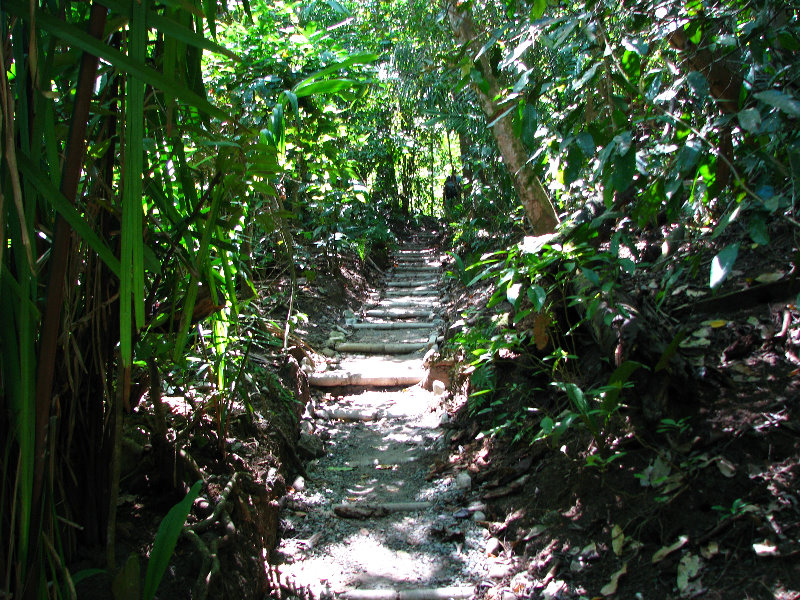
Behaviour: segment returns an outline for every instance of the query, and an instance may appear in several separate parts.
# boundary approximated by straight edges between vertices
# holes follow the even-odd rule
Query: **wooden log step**
[[[344,600],[466,600],[475,596],[475,587],[442,587],[440,588],[427,588],[408,590],[378,589],[356,589],[343,591],[339,596]]]
[[[344,518],[364,519],[367,518],[382,517],[395,512],[413,512],[427,509],[432,507],[432,503],[428,502],[400,502],[396,503],[383,503],[379,504],[365,503],[346,503],[333,506],[334,513],[338,516]]]
[[[334,349],[340,352],[345,352],[371,354],[406,354],[427,348],[427,343],[374,343],[352,342],[341,342],[334,345]]]
[[[369,307],[369,309],[375,309],[382,308],[386,309],[405,308],[418,308],[421,306],[438,306],[439,302],[423,301],[411,301],[384,300],[372,303]]]
[[[425,280],[419,280],[413,281],[409,280],[405,281],[404,280],[396,281],[391,280],[386,283],[387,287],[394,288],[404,288],[408,287],[413,288],[420,288],[437,284],[439,280],[433,279],[429,279]]]
[[[437,323],[432,321],[416,322],[401,322],[392,321],[388,322],[366,322],[353,324],[351,327],[355,329],[368,330],[383,330],[406,329],[434,329],[439,326]]]
[[[386,290],[385,295],[387,297],[410,296],[417,296],[438,297],[438,290],[426,287],[425,288],[415,289],[394,289]]]
[[[392,374],[379,372],[367,373],[344,371],[330,371],[322,373],[312,373],[308,378],[310,385],[317,387],[337,387],[352,386],[375,387],[394,387],[415,385],[421,382],[426,376],[424,368],[417,371],[410,371]]]
[[[322,408],[314,411],[314,417],[320,419],[328,420],[359,421],[366,422],[378,420],[386,416],[383,412],[375,409],[369,410],[347,409],[336,408],[328,409]]]
[[[388,309],[381,308],[377,309],[365,310],[365,315],[370,317],[402,319],[425,318],[430,319],[433,315],[431,310],[410,310],[406,308]]]
[[[441,269],[436,266],[432,266],[411,264],[398,264],[393,270],[394,273],[432,273],[437,272]]]

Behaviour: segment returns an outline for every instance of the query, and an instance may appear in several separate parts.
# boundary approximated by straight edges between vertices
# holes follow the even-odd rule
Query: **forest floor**
[[[379,277],[368,281],[360,270],[343,266],[344,277],[314,282],[299,299],[310,320],[295,331],[299,343],[288,362],[256,354],[254,358],[295,386],[296,403],[268,379],[253,397],[256,415],[232,418],[222,454],[212,426],[198,429],[188,449],[193,461],[182,466],[205,479],[208,491],[196,502],[190,524],[229,514],[202,536],[206,551],[181,538],[158,598],[262,598],[268,596],[316,598],[347,592],[352,599],[437,600],[453,596],[513,600],[517,598],[641,598],[800,599],[800,415],[798,411],[800,311],[783,289],[738,296],[738,291],[794,281],[792,243],[768,255],[745,251],[721,293],[711,298],[700,283],[680,288],[661,308],[689,332],[681,350],[697,366],[692,379],[678,381],[659,426],[644,424],[632,396],[611,424],[602,457],[586,429],[570,428],[560,440],[509,439],[490,417],[470,410],[467,364],[443,360],[436,372],[446,391],[428,375],[424,386],[394,385],[381,394],[354,388],[308,389],[311,350],[342,341],[337,334],[382,285]],[[136,469],[123,481],[118,539],[120,557],[131,551],[146,552],[161,516],[179,498],[140,478]],[[465,289],[453,277],[428,284],[439,292],[439,332],[450,332],[464,316],[503,312],[504,304],[487,310],[490,287]],[[507,414],[531,414],[519,398],[501,391],[542,385],[528,377],[523,360],[498,364],[500,396]],[[185,430],[192,417],[186,402],[167,395],[172,429]],[[630,289],[650,290],[653,271],[631,278]],[[535,396],[539,408],[551,411],[558,405],[553,393]],[[366,501],[376,509],[360,513],[341,506]],[[104,597],[89,587],[79,588],[79,598]],[[423,503],[395,511],[397,503]]]

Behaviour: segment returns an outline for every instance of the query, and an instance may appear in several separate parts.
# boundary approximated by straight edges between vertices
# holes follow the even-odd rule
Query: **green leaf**
[[[757,244],[764,246],[769,245],[770,239],[765,219],[761,217],[754,217],[749,224],[749,234],[752,240]]]
[[[547,294],[545,289],[538,285],[534,285],[527,290],[527,294],[529,298],[532,302],[534,307],[537,312],[541,312],[546,300]]]
[[[611,179],[614,189],[619,192],[623,192],[629,188],[632,182],[636,167],[636,153],[634,148],[630,148],[624,155],[617,154],[614,163],[614,167]]]
[[[593,136],[588,132],[581,132],[576,137],[576,143],[585,157],[592,158],[596,152],[596,145]]]
[[[506,294],[507,299],[512,305],[516,309],[522,287],[522,284],[518,283],[513,284],[509,285]]]
[[[778,40],[780,45],[785,49],[791,51],[795,51],[800,50],[800,43],[794,35],[788,31],[781,31],[778,35]]]
[[[89,246],[118,278],[120,275],[120,263],[112,251],[92,229],[89,224],[78,211],[53,184],[48,177],[41,172],[33,163],[30,158],[18,150],[17,159],[18,165],[25,178],[32,183],[47,201],[71,226],[75,231]]]
[[[687,83],[696,96],[701,100],[705,100],[708,96],[710,91],[709,88],[709,84],[705,76],[701,73],[697,71],[691,71],[687,76]]]
[[[800,117],[800,102],[795,99],[791,96],[783,92],[776,90],[769,90],[758,93],[754,93],[754,97],[769,105],[773,106],[794,117]]]
[[[202,481],[197,481],[190,490],[184,499],[171,508],[160,524],[155,539],[148,563],[142,595],[142,600],[153,600],[174,551],[175,546],[194,501],[198,497],[201,487]]]
[[[739,243],[737,242],[726,247],[720,253],[716,255],[712,261],[709,284],[712,289],[716,289],[727,277],[730,273],[738,255]]]
[[[229,120],[230,116],[193,91],[145,64],[143,61],[132,58],[93,37],[76,26],[71,25],[42,10],[36,10],[36,24],[68,44],[103,59],[118,69],[124,71],[180,100],[222,120]],[[30,7],[19,0],[8,0],[3,2],[5,8],[19,17],[28,18]]]
[[[739,122],[743,129],[751,133],[756,134],[758,133],[761,125],[761,119],[760,112],[755,108],[741,110],[737,115]]]
[[[151,9],[147,15],[147,23],[167,36],[180,41],[186,44],[224,55],[236,61],[241,61],[240,57],[230,50],[208,39],[182,24],[168,17],[159,14]],[[129,10],[128,4],[115,0],[99,0],[99,3],[120,14],[127,14]]]
[[[292,91],[298,99],[300,98],[316,94],[330,94],[339,92],[350,88],[359,83],[352,79],[331,79],[319,81],[302,82],[294,87]]]
[[[547,5],[547,0],[534,0],[532,9],[531,10],[531,15],[534,20],[540,19],[543,15],[546,9]]]

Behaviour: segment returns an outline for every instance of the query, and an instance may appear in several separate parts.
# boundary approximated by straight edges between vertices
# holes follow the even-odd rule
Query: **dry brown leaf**
[[[654,564],[662,560],[671,553],[687,544],[689,540],[689,535],[681,535],[676,542],[668,546],[663,547],[654,554],[650,562]]]
[[[612,575],[611,579],[599,592],[604,596],[610,596],[616,593],[618,586],[619,580],[623,575],[627,573],[627,563],[624,563],[620,569]]]
[[[547,332],[547,328],[550,323],[550,317],[545,313],[539,313],[534,317],[533,330],[535,343],[538,350],[542,350],[546,348],[549,341],[549,337]]]

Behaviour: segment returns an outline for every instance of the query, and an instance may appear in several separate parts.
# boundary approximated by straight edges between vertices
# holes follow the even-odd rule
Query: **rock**
[[[292,484],[292,489],[293,487],[295,491],[302,492],[305,488],[305,480],[302,476],[298,476],[294,481]]]
[[[472,515],[472,520],[476,522],[482,522],[486,520],[486,514],[479,510],[475,511]]]
[[[307,374],[312,374],[315,370],[315,366],[312,360],[308,357],[303,357],[301,364],[301,369]]]
[[[502,549],[502,545],[499,539],[492,537],[486,542],[485,548],[485,553],[487,556],[492,555],[497,555]]]
[[[336,356],[336,351],[329,347],[325,347],[320,350],[321,355],[331,358],[332,358]]]
[[[298,452],[301,457],[307,460],[315,458],[319,458],[325,455],[324,443],[318,436],[306,433],[301,433],[297,447]]]
[[[440,423],[439,421],[440,426],[445,426],[451,423],[452,420],[449,414],[445,412],[440,418]]]
[[[469,474],[465,472],[460,472],[455,479],[456,487],[459,489],[467,490],[471,488],[472,484],[472,480]]]
[[[552,580],[547,585],[541,594],[542,600],[554,600],[561,597],[563,593],[567,591],[567,584],[562,580]]]
[[[442,381],[438,380],[434,380],[432,392],[433,390],[434,395],[439,396],[443,395],[446,391],[446,386]]]
[[[329,335],[328,342],[326,342],[330,345],[334,345],[338,342],[342,342],[346,340],[346,334],[336,331],[332,331]]]

